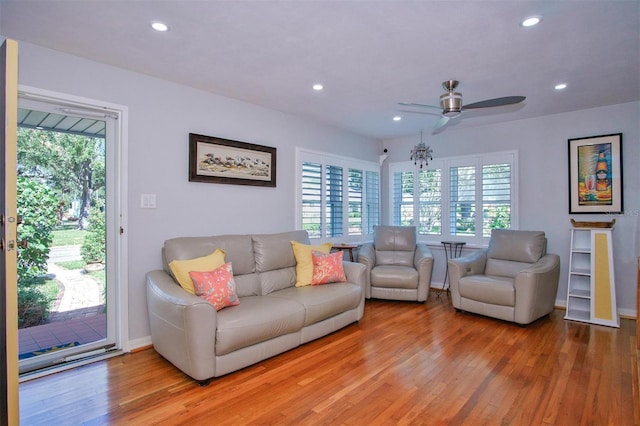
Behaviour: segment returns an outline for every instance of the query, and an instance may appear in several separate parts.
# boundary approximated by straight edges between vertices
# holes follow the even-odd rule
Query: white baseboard
[[[147,336],[133,340],[129,340],[128,345],[128,350],[130,351],[134,351],[137,349],[148,347],[152,345],[151,336]]]

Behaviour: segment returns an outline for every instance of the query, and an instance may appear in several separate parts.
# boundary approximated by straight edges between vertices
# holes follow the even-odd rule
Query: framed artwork
[[[623,202],[622,147],[622,133],[573,139],[568,139],[569,161],[569,214],[585,213],[594,214],[618,214],[623,212]]]
[[[230,184],[276,187],[276,148],[220,138],[189,133],[189,181]]]

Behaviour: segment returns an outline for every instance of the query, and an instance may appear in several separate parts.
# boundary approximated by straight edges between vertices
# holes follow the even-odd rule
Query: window
[[[516,176],[517,152],[510,151],[477,156],[445,158],[432,161],[425,169],[417,169],[412,162],[394,163],[390,164],[390,176],[392,223],[396,225],[416,225],[419,235],[447,237],[460,237],[468,240],[479,239],[490,236],[492,229],[517,228],[516,210]]]
[[[372,234],[374,226],[379,224],[380,214],[380,181],[379,164],[300,149],[297,152],[297,169],[299,173],[297,195],[298,203],[297,228],[307,230],[311,238],[334,238]]]

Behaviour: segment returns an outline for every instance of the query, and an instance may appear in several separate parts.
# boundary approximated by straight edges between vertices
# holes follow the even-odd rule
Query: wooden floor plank
[[[619,329],[565,321],[561,310],[526,327],[471,314],[455,312],[446,299],[432,297],[425,303],[367,300],[364,317],[359,323],[237,372],[215,379],[207,386],[202,387],[179,371],[151,349],[99,362],[20,384],[21,425],[53,424],[60,425],[174,425],[229,424],[325,425],[506,424],[564,425],[593,424],[640,425],[638,358],[635,333],[635,321],[623,319]]]

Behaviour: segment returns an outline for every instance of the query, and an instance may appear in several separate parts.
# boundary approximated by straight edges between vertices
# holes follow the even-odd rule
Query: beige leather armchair
[[[367,281],[365,295],[366,299],[373,298],[424,302],[428,298],[433,266],[433,257],[426,244],[416,244],[416,227],[384,226],[375,226],[374,231],[374,241],[363,245],[358,254],[358,262],[364,264],[367,269],[365,274]]]
[[[454,308],[525,325],[552,312],[554,308],[559,279],[560,259],[558,255],[546,253],[547,240],[543,231],[493,230],[488,248],[469,255],[448,261],[451,295]]]

